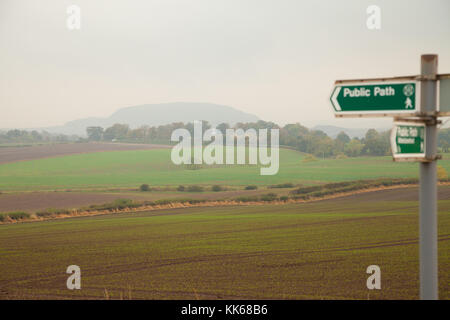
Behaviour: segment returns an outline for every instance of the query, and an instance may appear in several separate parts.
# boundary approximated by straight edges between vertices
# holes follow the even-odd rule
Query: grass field
[[[278,174],[273,176],[261,176],[257,165],[205,166],[197,170],[190,169],[185,166],[175,166],[170,159],[170,149],[155,149],[149,150],[92,153],[0,164],[0,190],[4,191],[49,190],[122,187],[136,188],[143,183],[155,186],[187,184],[204,184],[247,185],[251,184],[264,185],[286,182],[290,182],[302,184],[310,184],[339,181],[380,178],[380,177],[395,178],[418,177],[418,163],[393,163],[391,156],[381,157],[366,157],[342,159],[327,159],[309,162],[303,162],[304,154],[288,149],[280,149],[280,168]],[[450,173],[450,160],[447,158],[438,162]]]
[[[244,207],[174,209],[144,213],[121,214],[0,226],[0,299],[17,298],[105,298],[105,288],[111,298],[134,298],[176,299],[259,298],[284,299],[289,298],[342,299],[418,299],[418,210],[416,201],[382,201],[386,194],[395,199],[393,191],[380,191],[378,194],[355,195],[351,197],[296,205]],[[439,253],[440,299],[450,299],[450,200],[439,201]],[[66,267],[73,264],[81,266],[82,290],[66,290]],[[373,264],[381,267],[382,290],[369,291],[366,287],[366,267]]]

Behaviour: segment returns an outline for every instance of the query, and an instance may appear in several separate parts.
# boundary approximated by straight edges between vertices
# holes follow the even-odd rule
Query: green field
[[[50,190],[78,188],[109,188],[114,187],[135,188],[144,183],[155,186],[187,184],[204,184],[247,185],[252,184],[265,185],[286,182],[291,182],[301,184],[310,184],[339,181],[378,178],[382,177],[395,178],[418,177],[418,163],[393,163],[391,156],[381,157],[366,157],[342,159],[327,159],[308,162],[301,161],[306,155],[287,149],[280,149],[280,168],[278,174],[273,176],[261,176],[259,166],[253,165],[204,166],[196,171],[183,166],[176,166],[170,161],[170,149],[155,149],[153,150],[106,152],[72,155],[68,156],[10,163],[0,165],[0,190],[4,191],[11,190],[21,191],[30,190]],[[448,158],[439,162],[450,173],[450,161]]]
[[[418,224],[417,201],[380,201],[360,195],[352,197],[297,205],[212,208],[173,209],[144,213],[132,213],[8,225],[0,225],[0,299],[29,298],[105,298],[105,288],[109,297],[114,298],[184,299],[265,299],[305,299],[418,299]],[[439,201],[439,253],[440,299],[450,299],[450,200]],[[82,290],[69,291],[65,286],[67,276],[66,267],[73,264],[81,266]],[[366,267],[373,264],[381,266],[382,290],[368,290],[366,286]]]

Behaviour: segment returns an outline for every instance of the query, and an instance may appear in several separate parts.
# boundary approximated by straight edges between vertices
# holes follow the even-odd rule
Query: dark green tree
[[[98,141],[102,140],[104,131],[102,127],[94,126],[90,127],[89,127],[85,130],[87,131],[88,139],[92,141]]]

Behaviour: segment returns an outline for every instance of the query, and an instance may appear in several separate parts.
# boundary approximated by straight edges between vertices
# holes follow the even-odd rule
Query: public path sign
[[[391,134],[391,147],[394,160],[416,160],[425,159],[425,141],[426,127],[424,123],[399,122],[395,122]]]
[[[440,80],[439,93],[439,115],[444,116],[450,116],[450,75],[446,75],[447,77]]]
[[[420,90],[418,81],[388,81],[368,82],[364,81],[352,83],[347,82],[341,83],[337,81],[330,98],[330,100],[335,112],[335,116],[340,117],[386,116],[403,115],[414,115],[419,111],[420,97]]]

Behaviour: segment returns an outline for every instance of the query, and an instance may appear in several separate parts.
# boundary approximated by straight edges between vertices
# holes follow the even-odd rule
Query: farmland
[[[141,183],[146,183],[152,186],[161,186],[185,184],[202,184],[247,185],[251,184],[264,185],[287,182],[299,184],[313,184],[331,182],[385,177],[392,178],[418,177],[418,165],[413,163],[393,163],[391,157],[368,157],[337,159],[319,159],[315,161],[304,162],[305,155],[294,150],[280,149],[280,169],[277,175],[271,176],[262,176],[259,172],[259,166],[253,165],[227,165],[203,166],[196,170],[182,165],[178,166],[173,164],[170,160],[170,149],[154,149],[150,150],[119,151],[78,154],[10,163],[0,164],[0,191],[15,191],[60,190],[70,189],[87,190],[111,188],[137,188]],[[439,162],[450,173],[450,160],[447,158]]]
[[[92,298],[173,299],[306,299],[418,299],[418,213],[417,202],[401,189],[393,191],[381,191],[319,202],[278,206],[273,205],[244,207],[173,209],[150,212],[119,214],[7,225],[0,225],[0,299]],[[439,205],[439,240],[440,298],[449,300],[450,286],[450,200],[440,200]],[[72,264],[80,265],[82,272],[82,289],[73,291],[65,289],[66,267]],[[382,291],[368,291],[365,285],[367,275],[364,270],[371,264],[379,265],[382,272]]]
[[[7,145],[0,145],[0,164],[18,161],[22,161],[61,156],[65,156],[73,154],[88,153],[111,151],[142,150],[160,148],[158,149],[169,147],[164,145],[142,144],[108,143],[55,143],[57,144],[46,143],[48,144],[16,146],[12,147]]]
[[[360,193],[332,199],[300,203],[261,203],[257,205],[160,209],[151,211],[126,212],[59,219],[55,217],[42,221],[0,224],[0,299],[105,299],[414,299],[418,298],[418,190],[415,185],[409,187]],[[18,153],[3,148],[6,161],[0,164],[0,212],[26,211],[32,213],[49,208],[76,208],[109,202],[121,198],[143,201],[184,198],[209,200],[256,196],[272,192],[278,196],[287,195],[296,188],[353,180],[383,178],[417,178],[419,165],[410,163],[393,163],[390,157],[368,157],[333,159],[309,159],[307,155],[288,149],[280,149],[280,170],[276,176],[261,176],[257,165],[175,166],[170,160],[170,149],[122,145],[119,150],[111,150],[114,146],[94,146],[78,149],[78,145],[35,147],[21,147]],[[439,190],[439,247],[440,299],[450,299],[450,186],[440,185]],[[366,288],[366,267],[373,264],[379,265],[382,272],[382,290],[370,291]],[[82,272],[82,289],[71,291],[66,288],[66,267],[73,264],[80,265]],[[177,191],[179,185],[204,187],[204,192]],[[439,164],[450,173],[450,161],[447,154]],[[146,193],[138,190],[143,182],[151,187]],[[211,185],[222,185],[225,189],[214,193]],[[270,188],[275,184],[284,184],[290,187]],[[256,185],[258,189],[244,190],[249,185]]]

